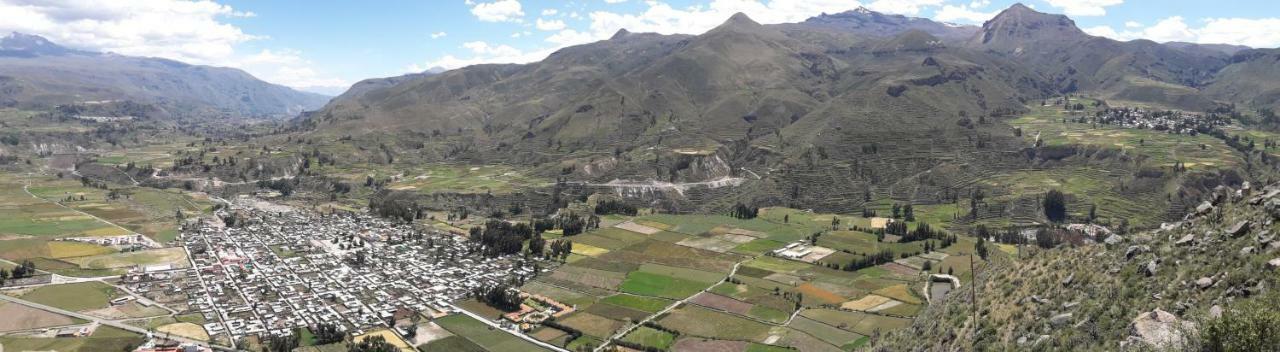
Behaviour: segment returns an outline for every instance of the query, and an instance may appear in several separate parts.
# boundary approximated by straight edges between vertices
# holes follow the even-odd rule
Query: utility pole
[[[975,269],[973,257],[974,257],[974,253],[969,256],[970,271],[972,279],[970,284],[971,288],[971,303],[973,319],[973,330],[971,330],[971,335],[970,342],[973,343],[978,327],[978,318],[977,313],[978,311],[976,297],[976,287],[978,275]],[[974,346],[971,345],[971,351]]]

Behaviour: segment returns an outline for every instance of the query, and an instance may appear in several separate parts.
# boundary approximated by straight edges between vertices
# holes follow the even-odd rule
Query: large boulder
[[[1175,244],[1177,246],[1185,246],[1189,245],[1194,244],[1195,236],[1192,234],[1187,234],[1176,241]]]
[[[1227,231],[1228,234],[1233,237],[1239,237],[1248,233],[1251,227],[1251,222],[1247,220],[1243,220],[1230,227]]]
[[[1130,335],[1158,350],[1182,347],[1187,335],[1195,331],[1195,323],[1182,320],[1173,314],[1157,308],[1153,311],[1139,314],[1130,325]]]

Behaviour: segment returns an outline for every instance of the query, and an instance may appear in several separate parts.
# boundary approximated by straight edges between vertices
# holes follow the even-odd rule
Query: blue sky
[[[239,67],[267,81],[334,95],[360,79],[416,72],[434,67],[455,68],[476,63],[537,61],[558,48],[605,39],[619,28],[666,33],[700,33],[716,25],[735,12],[744,12],[761,23],[796,22],[823,12],[837,12],[865,6],[873,10],[965,24],[979,24],[1016,1],[990,0],[583,0],[562,1],[528,0],[334,1],[266,0],[143,0],[121,1],[83,0],[0,0],[0,31],[18,31],[42,35],[68,46],[134,55],[166,57],[194,63]],[[1207,1],[1181,0],[1030,0],[1023,2],[1039,11],[1068,14],[1089,33],[1124,40],[1139,38],[1274,47],[1280,46],[1280,5],[1273,0]]]

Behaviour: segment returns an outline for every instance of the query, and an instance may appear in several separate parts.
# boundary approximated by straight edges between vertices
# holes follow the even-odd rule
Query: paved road
[[[468,311],[451,303],[449,305],[454,309],[486,324],[493,328],[505,331],[518,337],[535,344],[553,351],[562,352],[571,352],[565,349],[533,338],[525,334],[518,332],[505,329],[498,324],[494,323],[490,318],[486,318],[477,314]]]
[[[141,334],[145,336],[151,336],[151,332],[145,329],[100,318],[58,308],[24,300],[6,295],[0,295],[0,300],[8,301],[14,303],[30,307],[77,318],[93,322],[98,324],[105,325]],[[171,336],[170,339],[186,343],[191,343],[212,348],[218,350],[233,351],[233,350],[218,346],[212,346],[206,342],[196,340],[178,336]]]

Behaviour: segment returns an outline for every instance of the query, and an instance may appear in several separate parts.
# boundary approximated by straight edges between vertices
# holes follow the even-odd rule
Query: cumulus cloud
[[[410,65],[406,68],[411,72],[422,72],[421,67],[452,69],[479,64],[492,63],[527,63],[543,60],[556,49],[542,49],[526,51],[506,45],[497,44],[497,45],[482,41],[473,41],[462,44],[462,48],[470,52],[470,57],[463,58],[453,55],[446,55],[438,59],[428,62],[424,65]]]
[[[866,6],[871,10],[888,13],[907,15],[918,15],[922,9],[942,5],[946,0],[878,0]]]
[[[539,17],[536,21],[535,26],[537,29],[545,31],[555,31],[564,29],[566,26],[565,22],[558,20],[545,20]]]
[[[541,15],[544,16],[553,16],[559,13],[560,12],[556,9],[545,9],[541,11]]]
[[[1147,27],[1126,25],[1129,29],[1118,31],[1108,26],[1087,27],[1085,31],[1093,35],[1102,36],[1119,40],[1147,39],[1159,42],[1179,41],[1206,44],[1225,44],[1242,45],[1258,48],[1272,48],[1280,46],[1280,32],[1268,29],[1280,27],[1280,18],[1247,19],[1243,18],[1210,18],[1202,21],[1203,25],[1198,27],[1187,24],[1182,16],[1173,16],[1159,21],[1155,24]]]
[[[449,34],[448,33],[443,31],[439,31],[441,32],[437,32],[430,34],[431,39],[436,39],[440,38],[445,37]]]
[[[240,68],[255,74],[258,78],[275,83],[296,88],[321,92],[331,92],[335,89],[347,88],[352,83],[344,79],[324,76],[312,68],[315,64],[304,58],[300,51],[289,49],[276,50],[264,49],[259,52],[233,61],[226,62],[227,66]]]
[[[517,0],[501,0],[489,2],[476,2],[471,0],[467,0],[466,4],[471,6],[471,13],[476,16],[479,20],[486,22],[520,22],[525,14],[522,8],[522,4]]]
[[[439,66],[451,69],[481,63],[526,63],[541,60],[556,50],[568,46],[582,44],[609,38],[620,29],[627,29],[634,32],[653,32],[665,34],[699,34],[718,26],[735,13],[742,12],[758,22],[768,24],[800,21],[822,13],[834,13],[850,10],[861,5],[858,1],[842,0],[714,0],[707,4],[689,7],[675,7],[661,1],[652,0],[644,2],[645,9],[637,13],[622,13],[607,11],[596,11],[583,15],[575,11],[569,12],[567,17],[575,19],[585,18],[590,21],[585,28],[563,28],[556,31],[545,39],[549,46],[541,48],[522,50],[506,46],[488,44],[481,46],[474,44],[463,47],[471,52],[466,59],[451,54],[430,61],[424,65],[408,66],[414,68]],[[893,8],[899,11],[917,11],[941,0],[911,0],[905,5]],[[559,26],[542,20],[539,29]],[[474,7],[480,3],[467,2]]]
[[[1106,15],[1106,7],[1123,4],[1123,0],[1046,0],[1051,6],[1062,9],[1065,14],[1071,16],[1101,16]]]
[[[238,67],[264,80],[297,88],[347,84],[343,80],[325,77],[309,67],[313,64],[302,57],[300,52],[288,50],[265,50],[249,54],[237,52],[237,45],[267,37],[249,34],[225,20],[229,18],[249,18],[258,16],[252,12],[236,10],[230,6],[211,1],[159,0],[113,1],[69,0],[0,0],[0,33],[21,32],[43,36],[61,45],[88,50],[117,53],[124,55],[166,58],[194,64]]]
[[[934,13],[934,19],[945,22],[962,23],[982,23],[994,17],[999,12],[991,11],[981,11],[976,9],[973,4],[963,5],[945,5]]]
[[[627,1],[628,0],[605,0],[603,1],[609,4],[614,4],[623,3]]]

